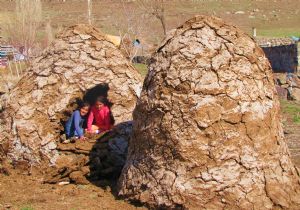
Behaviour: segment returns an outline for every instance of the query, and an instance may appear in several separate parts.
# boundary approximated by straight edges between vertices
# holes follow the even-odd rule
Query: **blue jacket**
[[[85,118],[80,115],[80,111],[78,110],[77,110],[73,112],[71,117],[70,117],[66,123],[65,127],[65,131],[68,139],[69,138],[75,136],[82,137],[84,133],[83,128],[83,124],[85,120]]]

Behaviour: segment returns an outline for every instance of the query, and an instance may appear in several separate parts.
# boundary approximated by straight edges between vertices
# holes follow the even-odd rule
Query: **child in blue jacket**
[[[83,125],[86,119],[86,116],[89,111],[89,107],[90,107],[88,103],[83,102],[83,103],[79,105],[78,109],[73,112],[72,115],[68,120],[65,125],[65,131],[67,139],[74,137],[79,139],[84,140],[84,132]]]

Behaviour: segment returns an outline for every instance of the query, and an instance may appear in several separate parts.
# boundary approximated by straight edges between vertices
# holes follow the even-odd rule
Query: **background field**
[[[300,0],[192,0],[188,1],[182,0],[170,0],[166,2],[165,14],[167,30],[177,27],[186,20],[197,14],[203,14],[219,16],[241,28],[248,33],[252,34],[252,27],[256,27],[258,36],[270,36],[274,37],[291,36],[300,36]],[[63,27],[79,23],[87,23],[87,0],[66,0],[64,4],[61,0],[48,0],[43,2],[43,23],[39,30],[39,41],[43,40],[46,22],[50,21],[55,31]],[[103,32],[118,35],[116,24],[126,24],[124,18],[124,9],[121,0],[93,0],[93,24],[101,29]],[[146,48],[149,46],[152,50],[163,38],[163,32],[159,21],[153,17],[145,20],[140,39]],[[14,10],[14,1],[0,0],[0,27],[3,27]],[[127,10],[130,8],[129,13],[138,12],[140,8],[137,8],[134,1],[124,0]]]

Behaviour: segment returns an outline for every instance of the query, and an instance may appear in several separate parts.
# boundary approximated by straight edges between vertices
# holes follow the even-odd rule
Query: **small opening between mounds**
[[[65,133],[65,127],[66,123],[70,117],[71,117],[73,112],[81,107],[85,103],[89,104],[90,106],[94,105],[98,97],[103,97],[107,98],[109,89],[109,85],[106,83],[101,83],[87,90],[84,94],[80,94],[72,100],[71,100],[69,104],[59,118],[60,118],[61,129],[60,130],[61,137],[63,138]],[[86,119],[85,121],[83,127],[83,128],[87,128]],[[114,121],[112,113],[111,115],[112,119],[110,120]],[[111,107],[112,105],[110,102],[109,106]],[[88,112],[86,116],[86,118],[89,114]]]
[[[128,122],[125,122],[115,125],[109,130],[105,132],[89,134],[85,134],[86,139],[82,140],[78,139],[74,141],[66,142],[59,142],[57,148],[60,154],[56,162],[56,166],[52,168],[46,173],[45,182],[48,183],[56,183],[67,184],[69,183],[84,184],[92,183],[98,186],[103,187],[111,186],[114,189],[117,180],[125,163],[127,154],[128,142],[132,129],[132,121]],[[87,90],[81,99],[81,101],[85,101],[91,104],[95,104],[97,97],[102,96],[107,97],[109,89],[108,84],[100,84],[88,90]],[[66,121],[71,115],[73,111],[77,109],[76,104],[80,101],[77,99],[70,103],[64,114],[64,118],[61,118],[61,124],[64,125]],[[85,124],[83,128],[87,128]]]

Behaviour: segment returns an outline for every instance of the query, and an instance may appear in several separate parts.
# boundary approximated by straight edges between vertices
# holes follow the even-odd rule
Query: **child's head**
[[[98,109],[100,109],[104,106],[108,106],[109,102],[107,98],[103,96],[99,96],[99,98],[98,96],[95,103],[95,107]]]
[[[79,104],[78,108],[80,112],[81,117],[82,116],[88,115],[87,114],[89,110],[90,105],[86,102],[83,102],[79,103]]]

